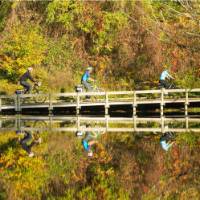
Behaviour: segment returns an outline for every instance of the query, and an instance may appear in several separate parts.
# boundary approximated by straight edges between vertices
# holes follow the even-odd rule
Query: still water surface
[[[121,191],[129,196],[129,199],[144,199],[150,196],[157,195],[164,198],[165,194],[162,187],[166,187],[164,190],[174,195],[173,187],[177,187],[177,191],[178,198],[182,195],[183,187],[186,192],[191,190],[195,193],[194,200],[199,194],[199,175],[200,165],[199,161],[200,145],[200,119],[196,118],[174,118],[162,119],[158,118],[150,119],[119,118],[99,117],[85,117],[81,116],[77,117],[55,116],[26,116],[18,115],[16,116],[4,116],[0,118],[0,160],[1,180],[5,182],[4,187],[0,184],[0,196],[2,191],[5,193],[10,191],[11,185],[16,196],[14,199],[27,199],[26,192],[20,194],[20,191],[28,191],[30,195],[36,191],[38,195],[37,199],[54,199],[52,196],[57,195],[63,196],[67,192],[76,191],[75,199],[79,199],[86,187],[91,187],[91,190],[96,191],[95,195],[100,195],[93,187],[103,184],[105,190],[113,190],[113,196]],[[24,184],[31,186],[25,189]],[[108,182],[103,182],[105,177]],[[178,188],[177,184],[183,185]],[[38,185],[38,188],[31,185]],[[16,176],[20,173],[21,177]],[[90,170],[94,169],[95,173]]]

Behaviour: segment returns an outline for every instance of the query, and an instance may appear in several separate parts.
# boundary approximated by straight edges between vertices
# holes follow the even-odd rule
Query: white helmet
[[[28,71],[33,71],[33,69],[34,68],[30,67],[29,66]]]
[[[88,153],[88,157],[92,157],[93,155],[93,151],[91,149]]]
[[[88,66],[86,70],[91,71],[94,69],[90,66]]]

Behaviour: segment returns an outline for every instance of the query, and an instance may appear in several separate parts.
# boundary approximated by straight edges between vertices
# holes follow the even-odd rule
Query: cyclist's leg
[[[165,80],[163,80],[163,82],[164,88],[168,89],[170,86],[170,84]]]
[[[32,135],[30,133],[26,133],[25,137],[20,141],[20,143],[23,149],[29,154],[31,153],[31,145],[26,144],[32,140]]]
[[[90,92],[92,91],[92,87],[91,84],[86,81],[84,81],[83,84],[87,91]]]
[[[92,91],[92,87],[91,87],[90,83],[89,83],[86,81],[82,81],[82,83],[84,87],[86,90],[86,91],[91,92]],[[87,95],[86,98],[90,99],[89,98],[91,97]]]
[[[165,81],[163,80],[159,80],[159,87],[162,88],[166,88],[165,83]]]
[[[31,85],[25,81],[21,81],[20,83],[24,88],[24,93],[26,93],[30,92],[31,88]]]
[[[25,143],[23,143],[21,144],[23,149],[29,154],[31,153],[31,149],[30,146]]]

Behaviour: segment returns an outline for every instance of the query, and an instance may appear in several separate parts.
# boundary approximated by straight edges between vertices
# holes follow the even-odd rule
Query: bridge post
[[[52,114],[53,108],[52,96],[49,92],[49,106],[48,111],[49,109],[49,114]]]
[[[77,92],[77,102],[76,111],[76,115],[79,115],[80,113],[80,99],[79,92]]]
[[[165,90],[163,87],[161,90],[161,96],[160,109],[160,116],[163,117],[164,115],[164,94]]]
[[[21,130],[21,119],[20,115],[17,115],[15,119],[15,129],[17,130]]]
[[[21,105],[20,98],[20,94],[17,94],[15,97],[15,110],[17,113],[21,112]]]
[[[105,114],[106,116],[109,115],[109,111],[108,113],[109,109],[109,99],[108,94],[109,93],[105,92]]]
[[[80,130],[80,119],[78,115],[77,118],[77,131]]]
[[[136,131],[137,127],[137,109],[136,111],[137,103],[137,98],[136,93],[137,92],[133,91],[133,119],[134,131]]]
[[[161,132],[164,133],[165,131],[165,120],[164,116],[161,116]]]
[[[52,116],[53,115],[49,115],[49,118],[48,131],[50,131],[51,133],[53,121]]]
[[[185,117],[189,116],[188,115],[188,107],[189,103],[188,98],[188,89],[186,89],[185,92]]]
[[[0,97],[0,113],[2,110],[2,99]]]
[[[136,117],[137,115],[136,106],[137,108],[137,101],[136,103],[137,100],[136,93],[134,90],[133,95],[133,117]]]
[[[186,131],[188,131],[189,127],[189,119],[187,115],[185,119],[186,121]]]
[[[108,120],[109,116],[107,115],[105,119],[106,119],[106,132],[108,132],[109,126],[109,121]]]

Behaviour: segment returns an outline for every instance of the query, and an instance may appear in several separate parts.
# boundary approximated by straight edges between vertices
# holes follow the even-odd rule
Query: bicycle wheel
[[[41,92],[39,91],[33,94],[37,94],[37,96],[34,96],[33,99],[35,103],[44,103],[46,101],[47,97],[48,96],[44,96],[46,95]]]
[[[47,124],[45,121],[41,120],[36,120],[33,125],[34,128],[41,129],[46,129],[48,125]]]

